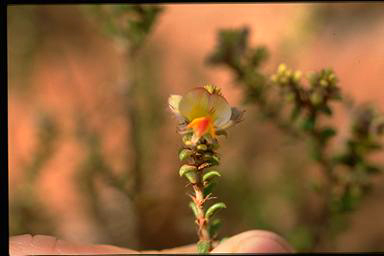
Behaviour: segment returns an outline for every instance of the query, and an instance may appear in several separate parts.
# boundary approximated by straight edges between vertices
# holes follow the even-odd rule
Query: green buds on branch
[[[314,222],[307,225],[312,228],[314,245],[320,244],[322,239],[330,236],[322,231],[329,230],[335,213],[345,212],[355,208],[366,190],[368,174],[379,173],[384,167],[375,164],[368,160],[368,155],[383,148],[380,140],[384,133],[384,116],[369,108],[360,108],[352,117],[350,137],[343,142],[345,149],[340,153],[329,150],[330,141],[338,135],[335,127],[321,125],[322,118],[327,118],[333,114],[332,104],[345,100],[338,85],[338,79],[333,71],[328,68],[304,76],[301,71],[291,69],[285,64],[280,64],[275,74],[267,75],[260,71],[260,67],[268,57],[268,51],[264,46],[250,47],[248,43],[249,28],[245,27],[237,29],[223,29],[218,32],[217,43],[216,47],[207,59],[208,64],[226,66],[233,72],[235,81],[243,86],[246,103],[253,103],[257,106],[262,118],[273,123],[284,132],[297,138],[307,138],[311,156],[314,162],[320,166],[325,179],[320,188],[316,189],[324,202],[318,219],[314,218]],[[343,177],[337,173],[339,167],[346,167],[350,170]],[[214,183],[210,182],[204,190],[207,195]],[[308,85],[304,86],[303,78],[307,78]],[[209,177],[215,177],[212,173]],[[337,195],[334,191],[339,191]]]

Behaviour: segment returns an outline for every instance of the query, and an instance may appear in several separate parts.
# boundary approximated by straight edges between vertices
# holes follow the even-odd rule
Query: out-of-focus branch
[[[372,136],[372,129],[380,130],[382,135],[383,120],[379,121],[379,115],[368,120],[361,120],[355,121],[354,127],[365,124],[363,134],[357,133],[355,128],[352,128],[352,137],[345,141],[346,148],[345,153],[329,152],[329,142],[338,133],[334,127],[321,125],[321,119],[332,115],[331,101],[342,101],[342,94],[337,84],[337,78],[331,69],[324,69],[309,76],[309,86],[301,86],[301,72],[288,69],[285,64],[280,65],[276,74],[272,75],[271,78],[260,71],[261,64],[267,59],[268,53],[266,48],[261,46],[253,48],[249,47],[247,39],[249,32],[247,27],[239,29],[225,29],[219,31],[217,45],[212,54],[207,58],[207,62],[212,65],[225,65],[234,73],[236,83],[243,86],[246,102],[256,104],[263,120],[267,120],[276,125],[283,133],[292,135],[297,138],[305,138],[311,150],[311,158],[320,166],[325,180],[318,190],[322,200],[320,210],[314,218],[306,216],[300,219],[306,220],[311,229],[312,241],[312,248],[318,249],[324,247],[328,241],[333,240],[329,237],[333,232],[333,220],[336,215],[343,214],[355,208],[357,199],[365,194],[360,181],[364,180],[367,187],[367,176],[381,171],[381,167],[367,162],[368,156],[371,152],[379,149],[378,136]],[[349,167],[349,173],[343,177],[338,176],[337,169],[342,166]],[[351,194],[351,183],[349,179],[353,179],[354,195]],[[364,173],[365,178],[357,177],[356,173]],[[382,128],[371,128],[373,122]],[[350,201],[354,201],[354,207],[349,206]]]

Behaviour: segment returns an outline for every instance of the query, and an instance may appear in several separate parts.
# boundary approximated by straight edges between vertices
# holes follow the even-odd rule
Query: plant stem
[[[194,210],[195,218],[195,222],[198,227],[197,234],[199,239],[197,245],[198,253],[206,253],[210,252],[213,248],[212,244],[213,240],[211,236],[215,234],[211,234],[209,230],[209,220],[206,216],[205,209],[205,202],[211,198],[210,194],[207,195],[204,190],[209,185],[203,180],[204,170],[205,169],[218,164],[213,164],[208,160],[203,157],[204,154],[210,154],[215,155],[214,149],[204,150],[204,152],[199,152],[196,148],[192,147],[185,147],[188,149],[193,151],[193,154],[191,156],[192,161],[190,164],[194,165],[197,169],[195,172],[197,178],[191,181],[192,186],[194,191],[194,195],[191,195],[195,208]],[[206,143],[207,148],[211,148],[213,146],[208,143]]]
[[[197,208],[196,224],[198,225],[198,231],[199,241],[203,241],[208,243],[209,245],[209,251],[212,250],[212,243],[208,230],[208,222],[206,218],[205,217],[204,210],[204,206],[205,200],[203,191],[204,189],[203,183],[201,181],[201,172],[199,171],[198,173],[199,179],[198,183],[194,184],[193,187],[195,193],[195,197],[193,199]]]
[[[325,184],[324,184],[322,197],[323,203],[319,214],[314,223],[315,227],[313,231],[313,241],[312,250],[316,251],[321,248],[326,244],[327,238],[327,234],[329,231],[331,214],[332,216],[330,205],[332,193],[332,189],[337,182],[333,173],[333,167],[329,159],[328,160],[325,153],[326,145],[321,144],[321,141],[319,141],[320,136],[317,130],[315,129],[310,132],[310,137],[316,144],[316,149],[318,152],[318,157],[317,162],[321,167],[323,171],[325,178]]]

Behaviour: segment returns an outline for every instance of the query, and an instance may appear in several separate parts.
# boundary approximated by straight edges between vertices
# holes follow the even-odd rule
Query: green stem
[[[329,231],[330,225],[330,219],[332,216],[331,207],[330,203],[332,198],[332,191],[333,187],[337,184],[337,180],[333,173],[333,167],[330,160],[327,158],[325,153],[326,145],[323,145],[320,140],[320,136],[317,130],[315,129],[310,132],[310,136],[312,140],[316,143],[316,149],[318,152],[318,157],[317,161],[323,170],[323,174],[325,175],[325,183],[323,187],[323,195],[322,193],[323,204],[320,210],[320,213],[316,219],[314,224],[313,239],[313,243],[312,250],[315,251],[325,246],[327,241],[327,235]]]
[[[198,172],[199,178],[199,182],[193,185],[193,187],[195,194],[194,200],[197,210],[196,222],[198,226],[198,232],[199,242],[203,242],[209,245],[209,249],[207,250],[211,251],[212,249],[212,243],[208,230],[208,221],[205,217],[204,205],[205,201],[204,194],[204,187],[201,181],[201,173],[200,171]]]

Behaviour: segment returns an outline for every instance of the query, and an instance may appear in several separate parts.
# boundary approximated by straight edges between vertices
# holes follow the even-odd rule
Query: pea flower
[[[194,194],[189,196],[193,199],[189,205],[193,211],[199,239],[197,243],[197,251],[200,253],[209,253],[213,248],[213,243],[217,236],[217,230],[220,224],[220,220],[212,217],[220,210],[227,207],[223,202],[216,203],[207,207],[206,202],[211,199],[214,199],[211,192],[217,178],[221,176],[217,169],[209,169],[220,164],[220,158],[216,151],[219,146],[217,135],[226,135],[226,129],[241,121],[242,116],[244,112],[230,106],[221,93],[219,88],[212,85],[206,85],[192,89],[183,96],[177,95],[171,95],[168,100],[169,106],[179,121],[178,127],[178,131],[182,136],[184,145],[179,152],[179,159],[184,163],[179,170],[179,175],[186,178],[192,186]]]
[[[203,137],[209,139],[216,139],[217,135],[224,134],[226,129],[241,121],[244,112],[230,106],[218,87],[211,85],[205,85],[205,86],[192,89],[183,96],[179,95],[171,95],[168,101],[170,109],[176,116],[179,122],[178,129],[180,134],[192,133],[191,143],[195,144]]]

